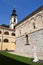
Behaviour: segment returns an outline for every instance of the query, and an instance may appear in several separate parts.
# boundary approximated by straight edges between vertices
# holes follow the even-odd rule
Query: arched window
[[[0,41],[1,43],[1,38]]]
[[[7,32],[4,32],[5,35],[9,35],[9,32],[5,31]]]
[[[28,35],[26,33],[26,44],[24,45],[29,45],[28,39]]]
[[[3,42],[9,42],[9,40],[8,39],[4,39]]]
[[[21,35],[21,30],[19,30],[19,31]]]
[[[0,30],[0,35],[2,33]]]
[[[10,34],[13,36],[15,36],[15,33]]]
[[[14,21],[15,23],[15,18]]]
[[[35,30],[36,26],[35,28],[35,23],[33,23],[33,27]]]
[[[26,35],[26,39],[28,36],[29,35]]]

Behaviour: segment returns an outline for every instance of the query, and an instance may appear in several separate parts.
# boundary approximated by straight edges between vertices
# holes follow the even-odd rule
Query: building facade
[[[0,51],[15,51],[16,46],[15,37],[15,26],[17,23],[17,16],[15,8],[12,12],[10,19],[10,25],[8,26],[4,25],[0,26]]]
[[[19,22],[21,23],[17,23],[17,17],[16,10],[14,9],[11,15],[10,21],[10,25],[9,28],[4,27],[0,26],[0,50],[14,51],[15,54],[16,52],[16,54],[28,57],[33,57],[34,53],[33,49],[34,51],[34,46],[36,46],[37,54],[39,59],[43,60],[43,6],[41,6],[41,7],[37,9],[37,10],[33,12],[22,20],[22,21]]]
[[[34,56],[34,52],[33,49],[34,51],[34,46],[36,46],[37,54],[39,59],[43,59],[43,6],[42,6],[35,11],[26,17],[19,23],[16,25],[16,32],[15,30],[16,34],[16,52],[17,54],[29,57],[33,57]]]
[[[10,51],[14,51],[15,49],[15,39],[14,34],[15,36],[14,30],[12,30],[4,28],[1,27],[0,32],[0,49],[1,51],[4,50],[8,51],[6,50]]]

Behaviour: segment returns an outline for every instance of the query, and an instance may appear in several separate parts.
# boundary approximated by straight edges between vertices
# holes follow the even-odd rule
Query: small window
[[[15,18],[14,21],[15,23]]]
[[[19,30],[19,31],[21,35],[21,30]]]
[[[1,43],[1,38],[0,41]]]
[[[7,32],[4,32],[5,35],[9,35],[9,32],[5,31]]]
[[[26,35],[26,44],[24,45],[29,45],[28,40],[28,35]]]
[[[10,34],[13,36],[15,36],[15,33]]]
[[[26,39],[28,36],[29,35],[26,35]]]
[[[4,42],[9,42],[9,40],[8,39],[4,39],[3,43]]]
[[[2,33],[0,30],[0,35]]]
[[[33,27],[35,30],[36,26],[35,28],[35,23],[33,23]]]
[[[34,28],[35,30],[35,25]]]

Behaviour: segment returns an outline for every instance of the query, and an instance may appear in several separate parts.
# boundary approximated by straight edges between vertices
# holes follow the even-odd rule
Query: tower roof
[[[17,16],[15,7],[12,12],[11,16]]]

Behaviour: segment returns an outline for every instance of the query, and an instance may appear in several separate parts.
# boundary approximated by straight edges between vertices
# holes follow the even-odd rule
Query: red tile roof
[[[0,26],[1,29],[5,29],[13,31],[15,31],[15,29],[11,29],[6,27]]]

